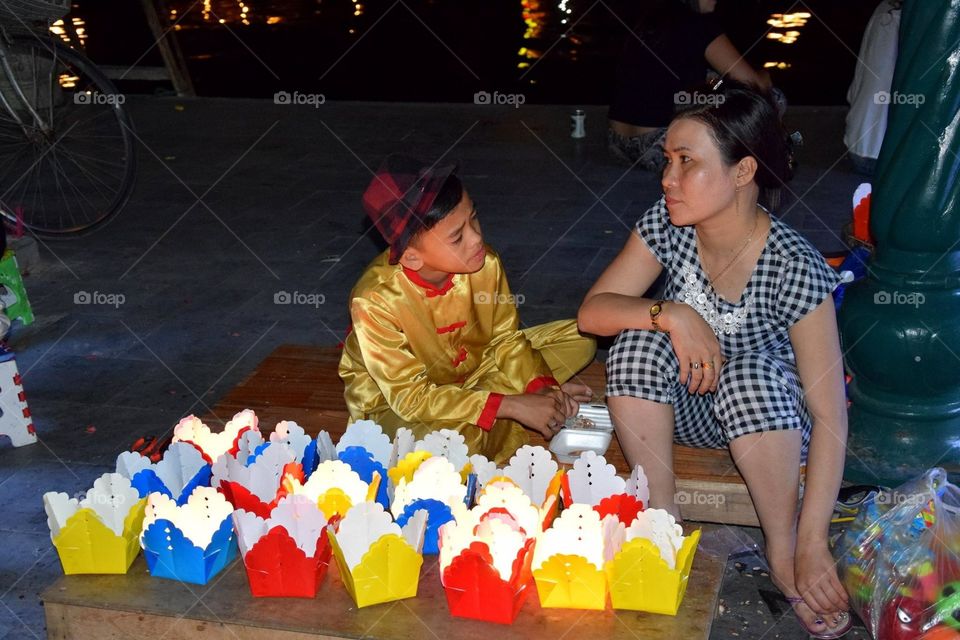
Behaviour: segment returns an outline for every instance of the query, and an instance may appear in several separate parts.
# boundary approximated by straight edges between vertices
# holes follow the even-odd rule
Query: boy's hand
[[[593,398],[593,392],[591,388],[584,384],[570,381],[561,385],[561,390],[573,399],[579,403],[589,403]]]
[[[555,388],[548,388],[532,394],[509,395],[504,397],[497,417],[515,420],[525,427],[538,432],[547,440],[551,439],[556,431],[560,429],[566,419],[566,394]]]

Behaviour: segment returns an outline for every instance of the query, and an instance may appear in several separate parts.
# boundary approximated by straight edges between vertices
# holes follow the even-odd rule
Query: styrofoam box
[[[563,427],[553,438],[550,443],[550,449],[561,463],[572,464],[583,451],[593,451],[600,455],[605,454],[611,442],[613,433],[613,427],[607,406],[598,404],[582,404],[577,416],[568,419]],[[595,427],[583,428],[573,427],[577,417],[589,419],[594,423]]]

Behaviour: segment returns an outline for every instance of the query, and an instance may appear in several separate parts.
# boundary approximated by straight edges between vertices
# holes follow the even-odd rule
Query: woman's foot
[[[810,608],[797,591],[794,580],[793,561],[792,557],[782,560],[772,557],[768,552],[767,557],[771,580],[776,588],[780,590],[791,607],[798,620],[808,633],[815,638],[838,638],[845,634],[850,629],[850,618],[847,612],[836,612],[822,617]]]

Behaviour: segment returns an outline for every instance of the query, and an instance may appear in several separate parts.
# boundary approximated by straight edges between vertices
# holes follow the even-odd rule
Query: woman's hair
[[[701,95],[702,99],[694,100],[690,106],[683,107],[675,114],[674,119],[687,118],[696,120],[707,126],[726,165],[731,166],[747,156],[755,157],[758,165],[754,179],[760,189],[760,203],[767,208],[776,208],[779,204],[780,191],[792,178],[795,166],[790,138],[781,123],[772,97],[753,88],[724,78],[718,86],[707,87]]]

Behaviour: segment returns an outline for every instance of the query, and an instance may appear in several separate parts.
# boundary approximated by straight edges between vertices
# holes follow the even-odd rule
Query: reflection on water
[[[67,44],[72,46],[77,45],[81,48],[85,47],[87,40],[86,23],[80,16],[72,16],[65,23],[64,19],[59,19],[52,23],[50,30],[53,34],[58,35]]]
[[[523,91],[527,101],[603,103],[608,99],[617,57],[634,24],[638,0],[511,0],[505,3],[482,0],[273,0],[167,0],[168,19],[176,33],[201,95],[267,96],[277,90],[310,89],[322,91],[331,99],[434,100],[468,101],[476,90]],[[840,103],[850,80],[862,30],[876,0],[849,0],[840,11],[831,0],[808,0],[803,12],[783,12],[793,7],[789,0],[720,1],[717,11],[731,38],[754,66],[767,68],[795,103]],[[133,63],[152,43],[139,31],[140,43],[129,43],[129,60],[111,60],[114,34],[125,30],[134,14],[113,18],[100,8],[97,25],[87,13],[97,11],[97,0],[75,0],[70,23],[59,22],[51,28],[67,42],[86,45],[94,59],[105,64]]]

